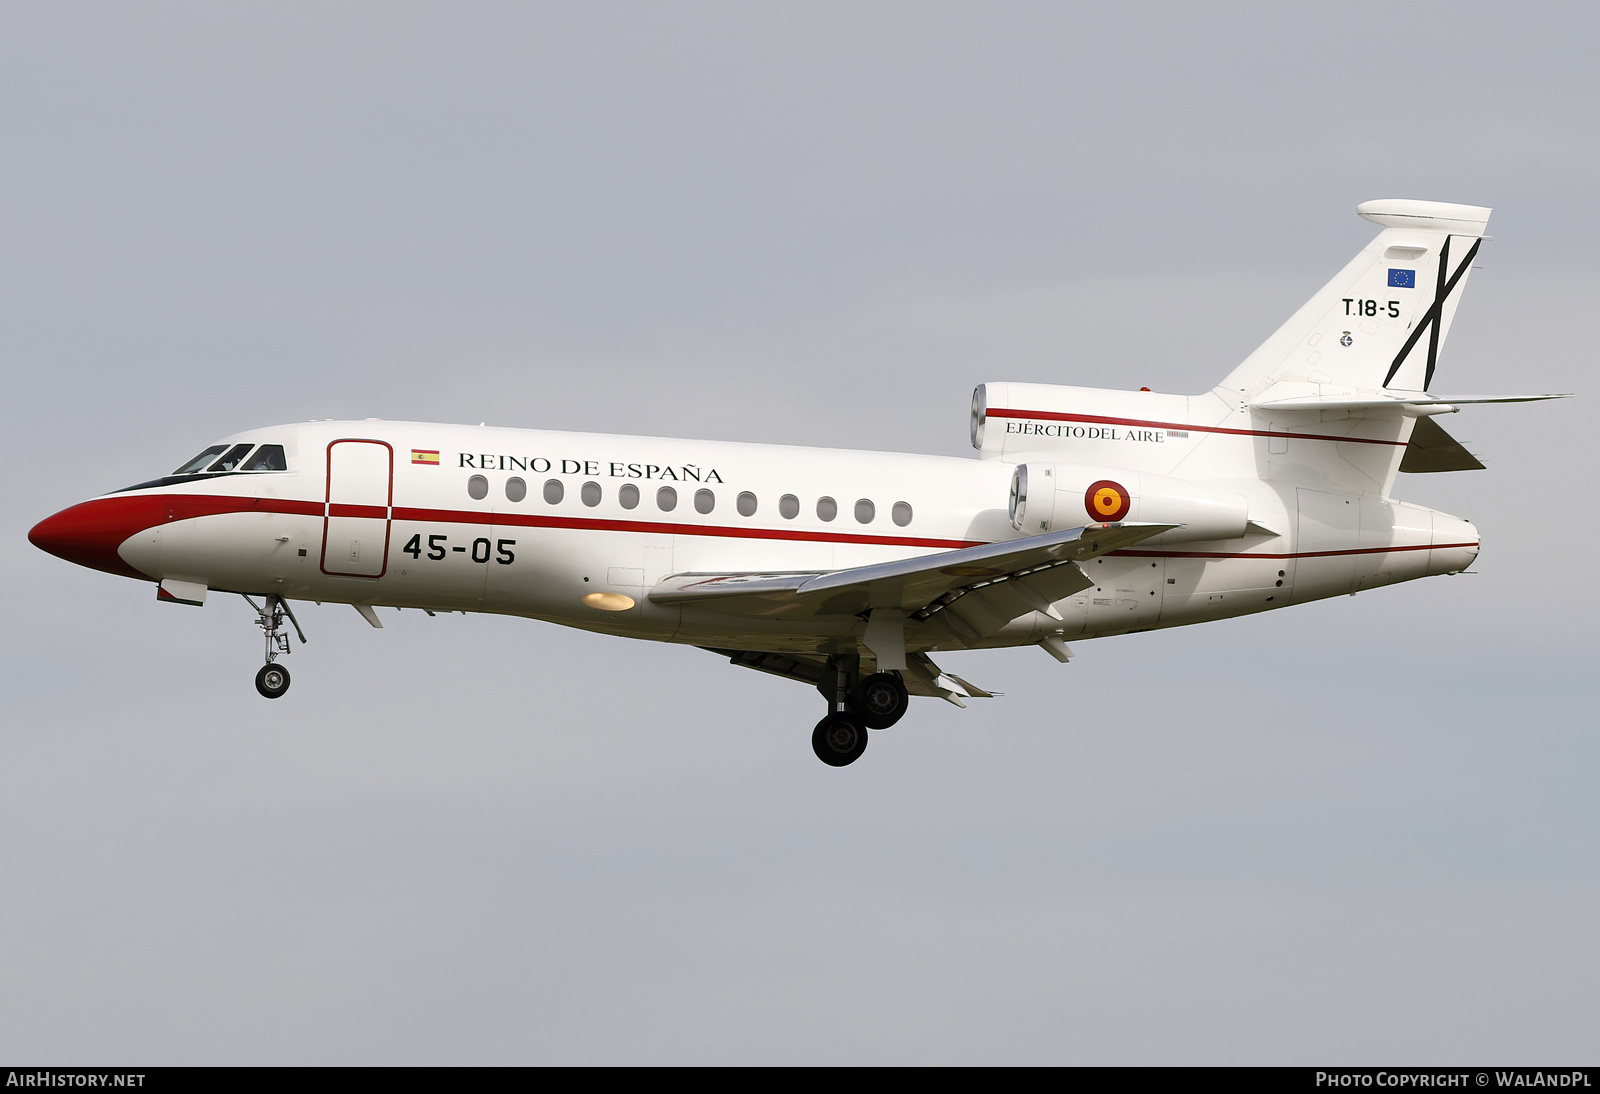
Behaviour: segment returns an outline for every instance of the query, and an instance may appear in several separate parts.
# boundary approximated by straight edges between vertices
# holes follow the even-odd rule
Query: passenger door
[[[329,443],[324,532],[321,569],[326,574],[342,576],[382,577],[385,573],[392,512],[393,449],[385,442],[360,439],[342,439]]]

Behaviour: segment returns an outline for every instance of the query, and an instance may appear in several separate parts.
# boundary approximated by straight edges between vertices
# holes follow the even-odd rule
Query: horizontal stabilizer
[[[648,593],[651,603],[698,607],[729,614],[789,619],[853,616],[870,609],[885,608],[917,612],[952,594],[1015,580],[1029,582],[1050,571],[1103,555],[1174,529],[1175,524],[1100,524],[832,572],[683,574],[666,578]],[[1017,614],[1038,609],[1038,594],[1019,599]],[[1077,588],[1085,581],[1080,572],[1069,586]],[[1052,592],[1056,583],[1042,582]]]
[[[1425,411],[1438,408],[1438,412],[1449,412],[1462,405],[1527,402],[1571,397],[1571,393],[1560,393],[1490,396],[1436,396],[1426,392],[1389,390],[1379,393],[1335,394],[1329,395],[1317,394],[1276,397],[1270,388],[1263,397],[1252,401],[1250,405],[1255,409],[1283,411],[1314,411],[1344,409],[1416,408]]]
[[[1478,460],[1431,418],[1420,418],[1417,423],[1398,469],[1403,473],[1432,473],[1484,469],[1484,465]]]

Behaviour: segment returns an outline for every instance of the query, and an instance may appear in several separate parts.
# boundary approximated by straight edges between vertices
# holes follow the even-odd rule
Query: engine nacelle
[[[1237,494],[1152,473],[1073,464],[1029,462],[1017,465],[1012,479],[1009,508],[1013,526],[1026,534],[1037,534],[1095,523],[1124,521],[1183,525],[1157,538],[1161,542],[1235,539],[1244,535],[1248,519],[1248,500]]]

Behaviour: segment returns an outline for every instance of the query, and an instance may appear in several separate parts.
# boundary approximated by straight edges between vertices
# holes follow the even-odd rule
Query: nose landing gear
[[[258,614],[257,624],[264,631],[266,664],[257,673],[255,683],[257,690],[264,698],[275,699],[282,696],[290,686],[290,675],[286,667],[273,664],[277,657],[290,653],[289,638],[283,627],[286,618],[292,625],[302,644],[307,641],[286,600],[279,596],[269,594],[264,599],[264,603],[259,605],[246,594],[244,598]]]

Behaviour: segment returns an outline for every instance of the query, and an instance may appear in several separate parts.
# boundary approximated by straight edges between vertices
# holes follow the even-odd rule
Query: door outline
[[[324,528],[321,558],[319,564],[322,573],[331,576],[379,579],[386,575],[389,544],[392,528],[394,469],[394,446],[381,440],[351,437],[334,439],[327,445],[326,456],[324,515]],[[341,503],[338,508],[351,511],[335,513],[331,499],[333,458],[333,450],[336,445],[350,443],[380,445],[387,451],[388,463],[385,504],[383,508],[384,532],[380,571],[376,574],[360,574],[328,569],[328,545],[331,521],[334,516],[371,518],[380,515],[370,511],[379,507]]]

